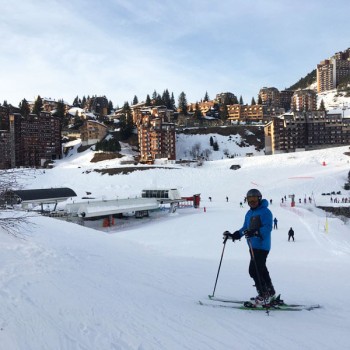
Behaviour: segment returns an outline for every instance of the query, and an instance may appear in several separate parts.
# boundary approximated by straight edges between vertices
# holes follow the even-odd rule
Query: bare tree
[[[13,211],[15,210],[8,210],[7,202],[5,196],[7,192],[16,189],[21,188],[17,181],[18,176],[25,176],[24,171],[22,170],[17,170],[11,169],[9,170],[1,170],[0,173],[0,228],[12,235],[18,237],[23,231],[27,230],[29,225],[31,225],[28,213]]]
[[[28,230],[30,226],[33,226],[33,223],[29,221],[30,216],[26,213],[22,213],[18,215],[18,213],[16,213],[12,210],[8,213],[2,210],[0,210],[0,228],[2,229],[9,234],[14,236],[23,238],[23,233]]]
[[[203,157],[207,160],[209,159],[209,157],[212,153],[212,151],[211,150],[207,148],[208,149],[204,149],[203,153]]]
[[[224,155],[229,158],[230,154],[228,149],[226,147],[223,151]]]
[[[191,150],[190,153],[190,154],[193,159],[198,159],[199,155],[200,157],[201,148],[201,144],[199,143],[197,143],[193,145]]]

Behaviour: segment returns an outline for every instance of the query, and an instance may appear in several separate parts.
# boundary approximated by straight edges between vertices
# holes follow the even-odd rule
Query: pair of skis
[[[265,305],[257,306],[250,301],[237,300],[233,299],[226,299],[209,295],[209,301],[198,301],[199,305],[212,307],[219,308],[227,308],[245,310],[260,311],[264,311],[268,313],[270,311],[301,311],[305,310],[309,311],[322,307],[318,304],[312,304],[308,305],[302,304],[288,304],[281,300],[279,295],[271,304]]]

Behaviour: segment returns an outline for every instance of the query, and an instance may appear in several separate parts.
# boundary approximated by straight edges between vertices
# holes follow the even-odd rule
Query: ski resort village
[[[0,162],[0,350],[350,350],[350,305],[347,301],[350,291],[350,80],[349,1],[304,1],[302,7],[285,1],[150,1],[12,1],[1,2]],[[124,103],[112,103],[111,97]]]

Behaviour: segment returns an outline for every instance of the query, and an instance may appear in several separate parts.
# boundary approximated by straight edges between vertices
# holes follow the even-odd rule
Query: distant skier
[[[209,201],[211,202],[212,201],[212,197],[209,197]]]
[[[226,195],[226,201],[227,203],[229,199]]]
[[[294,229],[293,231],[292,226],[288,232],[288,240],[289,242],[291,238],[292,238],[294,242]]]
[[[274,229],[278,229],[277,225],[278,221],[276,217],[275,217],[273,221],[274,223]]]
[[[266,266],[266,262],[271,246],[271,236],[273,216],[271,212],[268,208],[268,201],[262,198],[260,191],[256,189],[250,189],[247,194],[247,201],[250,208],[245,216],[243,227],[231,234],[228,230],[223,233],[224,240],[230,239],[234,242],[236,240],[240,240],[241,237],[245,236],[249,246],[251,243],[249,273],[255,284],[258,294],[253,302],[257,305],[262,305],[271,303],[275,298],[275,290],[272,283],[269,272]]]

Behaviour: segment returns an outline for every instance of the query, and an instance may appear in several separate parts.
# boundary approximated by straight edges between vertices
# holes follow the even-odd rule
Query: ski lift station
[[[141,193],[141,197],[106,200],[100,200],[93,198],[88,198],[78,202],[72,198],[77,197],[75,192],[68,188],[50,189],[40,189],[17,191],[11,192],[12,202],[21,204],[23,209],[30,210],[40,204],[42,213],[53,217],[76,221],[77,218],[80,223],[89,220],[104,219],[104,226],[110,226],[114,224],[114,218],[126,216],[134,216],[137,218],[148,217],[150,212],[165,208],[167,204],[169,213],[174,213],[178,207],[199,207],[200,199],[199,194],[188,197],[181,197],[178,189],[171,189],[167,188],[161,189],[144,189]],[[68,200],[69,198],[71,203],[66,203],[64,209],[56,210],[58,202],[63,202]],[[54,204],[54,209],[48,211],[43,208],[44,203],[48,208],[50,204]]]
[[[182,199],[178,190],[176,189],[144,189],[141,194],[142,198],[154,198],[163,203],[167,203],[177,201],[181,201]]]
[[[181,197],[179,191],[176,189],[146,189],[141,192],[141,197],[110,200],[91,200],[83,202],[79,202],[66,204],[66,213],[71,216],[78,216],[84,219],[103,217],[109,217],[112,223],[112,216],[118,214],[133,214],[138,218],[149,216],[149,212],[159,209],[161,205],[170,204],[169,213],[175,212],[177,206],[184,202],[188,202],[190,197]],[[193,200],[194,206],[199,207],[199,195],[194,195],[191,199]]]
[[[148,211],[153,210],[159,209],[160,203],[154,198],[126,198],[128,199],[104,200],[90,200],[87,202],[82,202],[67,204],[66,207],[66,212],[72,215],[76,215],[83,218],[92,218],[110,216],[110,215],[128,213],[135,213],[136,217],[148,216]]]
[[[64,187],[66,188],[33,189],[25,190],[10,190],[6,192],[4,197],[7,204],[11,205],[15,205],[19,204],[24,209],[29,209],[32,207],[40,205],[42,213],[44,210],[43,205],[54,204],[54,211],[56,208],[58,203],[65,201],[70,198],[76,197],[77,195],[72,189]]]
[[[89,200],[89,201],[66,204],[66,212],[71,215],[76,215],[83,218],[92,218],[108,216],[118,214],[135,213],[136,217],[148,216],[148,211],[159,209],[161,204],[170,203],[177,203],[182,200],[177,189],[151,189],[149,190],[143,190],[141,197],[110,200]]]

